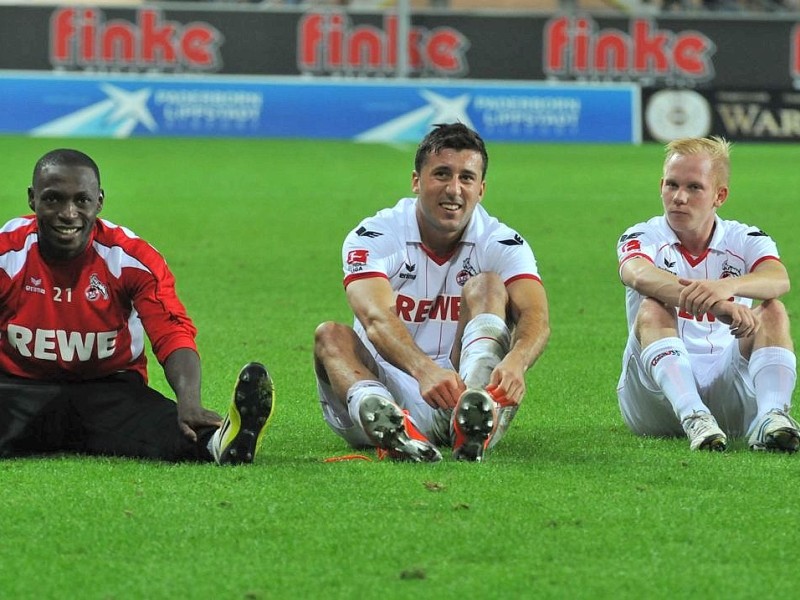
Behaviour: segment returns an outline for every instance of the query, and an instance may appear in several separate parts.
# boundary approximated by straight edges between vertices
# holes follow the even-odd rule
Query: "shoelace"
[[[340,462],[359,460],[367,461],[368,462],[372,462],[372,459],[365,455],[359,454],[347,454],[349,455],[334,456],[323,459],[323,462],[327,463]]]
[[[511,406],[512,402],[495,386],[489,386],[485,389],[496,403],[503,407]]]

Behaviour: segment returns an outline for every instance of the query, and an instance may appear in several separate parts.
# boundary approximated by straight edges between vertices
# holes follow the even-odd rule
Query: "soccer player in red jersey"
[[[13,219],[0,228],[0,457],[63,451],[177,461],[194,460],[231,464],[252,463],[273,405],[273,382],[261,363],[248,363],[238,375],[230,410],[225,419],[201,406],[201,365],[195,342],[196,329],[176,293],[174,279],[163,257],[150,245],[129,230],[98,217],[105,199],[96,162],[83,152],[57,148],[36,161],[27,201],[33,215]],[[177,399],[173,401],[147,385],[145,334]]]

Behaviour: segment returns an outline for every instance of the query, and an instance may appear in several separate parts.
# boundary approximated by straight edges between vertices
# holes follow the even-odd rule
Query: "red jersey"
[[[127,229],[98,218],[86,250],[74,260],[46,263],[39,251],[37,225],[34,216],[12,219],[0,229],[0,373],[38,380],[81,381],[105,377],[120,371],[136,371],[147,379],[144,334],[149,338],[154,354],[162,364],[173,351],[182,348],[196,349],[196,330],[176,294],[174,278],[161,255],[151,246]]]

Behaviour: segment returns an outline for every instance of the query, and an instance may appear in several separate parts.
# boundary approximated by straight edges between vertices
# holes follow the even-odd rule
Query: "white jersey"
[[[478,204],[457,248],[449,257],[436,257],[423,245],[416,217],[416,198],[403,198],[392,208],[381,210],[375,216],[364,219],[345,239],[342,252],[345,287],[359,278],[382,277],[388,279],[395,294],[396,311],[420,349],[434,360],[446,361],[453,345],[459,316],[461,289],[469,278],[481,272],[496,272],[506,284],[521,278],[540,279],[532,249],[519,234],[490,215]],[[361,323],[356,319],[353,328],[378,361],[382,360],[368,339]]]
[[[643,257],[659,268],[682,278],[715,280],[730,277],[737,277],[750,272],[764,260],[780,260],[776,244],[767,234],[757,228],[734,221],[716,218],[714,232],[708,248],[702,255],[694,257],[685,250],[663,215],[631,227],[618,239],[617,250],[620,270],[625,262],[636,257]],[[690,314],[678,311],[678,332],[690,354],[716,354],[723,351],[735,339],[726,325],[718,321],[710,314],[703,315],[696,319]],[[626,308],[629,332],[633,329],[635,319],[643,297],[629,286],[626,290]],[[752,299],[735,297],[734,301],[748,306],[752,306]]]

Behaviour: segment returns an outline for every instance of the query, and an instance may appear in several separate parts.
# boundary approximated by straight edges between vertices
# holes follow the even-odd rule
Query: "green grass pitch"
[[[409,193],[414,148],[316,141],[148,140],[51,140],[0,136],[2,221],[27,212],[26,193],[34,160],[51,148],[71,145],[90,153],[100,164],[107,199],[102,216],[128,227],[158,247],[177,276],[179,292],[199,328],[205,405],[224,413],[237,371],[247,360],[265,361],[277,382],[277,410],[255,465],[231,468],[70,456],[0,461],[0,598],[83,599],[454,598],[750,598],[790,594],[800,579],[794,563],[800,519],[797,503],[800,456],[753,454],[738,440],[725,455],[690,453],[686,440],[640,439],[628,433],[619,416],[614,392],[625,335],[623,290],[616,273],[615,242],[626,226],[660,212],[658,186],[662,157],[661,146],[491,145],[485,207],[524,235],[534,248],[551,304],[552,339],[543,357],[528,376],[529,393],[509,434],[483,464],[442,463],[419,465],[356,461],[324,464],[323,459],[349,452],[322,422],[316,398],[311,355],[314,328],[323,320],[351,321],[341,286],[340,247],[344,236],[359,220]],[[731,197],[720,214],[759,226],[775,237],[796,286],[800,281],[798,145],[735,145]],[[160,369],[150,366],[153,385],[167,391]],[[798,317],[798,294],[784,298],[792,315]]]

